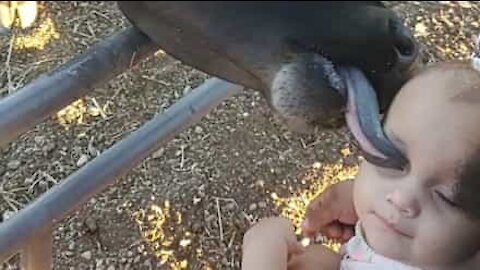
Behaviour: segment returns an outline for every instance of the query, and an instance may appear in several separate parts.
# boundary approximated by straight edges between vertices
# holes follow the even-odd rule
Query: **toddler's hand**
[[[287,219],[276,217],[274,218],[267,218],[258,222],[245,234],[243,241],[243,248],[242,269],[249,270],[259,269],[266,270],[286,270],[288,261],[293,255],[298,254],[304,251],[304,247],[297,241],[293,226]]]
[[[289,254],[293,254],[303,252],[304,248],[299,241],[298,243],[293,226],[290,221],[284,218],[280,217],[270,217],[272,218],[267,218],[260,221],[256,224],[245,234],[243,244],[245,248],[253,243],[257,244],[262,243],[270,245],[286,245]]]
[[[346,242],[353,236],[355,223],[357,222],[358,218],[355,211],[353,201],[353,181],[346,181],[331,186],[311,202],[308,206],[305,220],[302,226],[304,236],[311,238],[315,237],[317,233],[320,233],[327,237],[338,241],[342,243]]]

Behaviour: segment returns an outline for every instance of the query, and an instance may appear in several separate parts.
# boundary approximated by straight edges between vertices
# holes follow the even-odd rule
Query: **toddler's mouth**
[[[404,237],[411,239],[414,237],[407,233],[406,233],[395,224],[391,222],[390,222],[385,218],[384,218],[380,215],[374,212],[373,211],[373,215],[377,218],[378,218],[380,222],[384,225],[384,227],[393,232]]]

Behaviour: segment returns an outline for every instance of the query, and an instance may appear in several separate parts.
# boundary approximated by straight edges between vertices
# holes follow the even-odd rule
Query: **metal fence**
[[[199,120],[224,100],[239,92],[242,87],[213,77],[181,99],[162,114],[155,117],[130,135],[110,148],[42,195],[11,218],[0,224],[0,263],[20,252],[22,267],[27,270],[43,270],[52,268],[52,252],[53,238],[52,233],[55,223],[60,221],[84,203],[135,167],[143,160],[179,133]],[[88,93],[98,85],[111,79],[155,52],[158,48],[151,40],[135,28],[131,27],[118,33],[94,46],[85,53],[63,65],[49,74],[40,77],[16,92],[0,100],[0,146],[13,141],[21,134],[67,105]]]

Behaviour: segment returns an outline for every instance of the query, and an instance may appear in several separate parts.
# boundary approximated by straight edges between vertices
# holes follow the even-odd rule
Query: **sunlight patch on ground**
[[[83,99],[79,99],[77,100],[61,110],[57,112],[56,116],[59,123],[63,126],[67,128],[68,128],[69,125],[76,124],[81,124],[85,122],[85,114],[86,116],[88,110],[87,107],[86,103]]]
[[[189,269],[189,264],[187,260],[179,259],[175,252],[192,250],[193,234],[187,231],[182,236],[171,232],[172,226],[182,226],[182,214],[172,209],[168,200],[162,206],[156,205],[152,205],[147,209],[142,209],[134,213],[133,217],[139,228],[143,239],[148,245],[154,254],[160,261],[164,265],[173,270],[178,270]],[[204,252],[199,248],[195,250],[196,258],[201,258]],[[202,270],[211,270],[210,266],[203,266]]]
[[[153,250],[155,254],[163,264],[168,264],[173,269],[187,269],[188,265],[187,260],[179,261],[176,257],[172,248],[174,240],[172,236],[167,236],[165,230],[166,224],[169,219],[176,218],[178,223],[181,223],[181,214],[177,212],[172,218],[172,212],[168,201],[166,201],[163,206],[153,205],[147,210],[142,209],[135,213],[134,216],[135,220],[138,225],[144,239]],[[183,243],[182,247],[187,247],[191,242],[187,235],[184,236],[188,237],[179,242]]]
[[[356,175],[358,171],[358,166],[346,166],[340,162],[333,164],[326,164],[314,163],[311,168],[304,177],[307,183],[311,183],[308,188],[290,196],[292,197],[283,198],[274,193],[270,195],[276,207],[281,210],[281,215],[292,221],[296,229],[296,234],[301,235],[301,230],[300,226],[306,212],[306,209],[310,201],[311,201],[323,192],[330,185],[343,181],[353,179]],[[327,242],[326,245],[334,250],[338,250],[338,245],[331,242]],[[342,150],[341,154],[345,156],[352,154],[347,150]],[[302,242],[306,242],[305,238]]]
[[[18,50],[27,49],[31,49],[42,50],[52,41],[60,38],[60,34],[57,31],[55,24],[51,18],[47,18],[46,20],[42,22],[38,28],[34,29],[28,34],[22,35],[15,37],[14,44],[14,49]]]
[[[79,99],[62,109],[56,113],[56,117],[58,122],[67,129],[72,125],[77,125],[86,123],[89,117],[96,117],[100,116],[105,119],[107,116],[108,107],[108,103],[103,106],[99,105],[95,98],[87,98],[83,99]]]

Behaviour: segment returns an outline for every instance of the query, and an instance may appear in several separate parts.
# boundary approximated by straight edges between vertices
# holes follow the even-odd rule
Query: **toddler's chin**
[[[393,260],[400,261],[407,263],[409,260],[407,251],[409,248],[405,245],[404,241],[399,241],[399,239],[389,234],[374,227],[366,221],[363,227],[363,231],[365,240],[370,248],[377,254]]]

